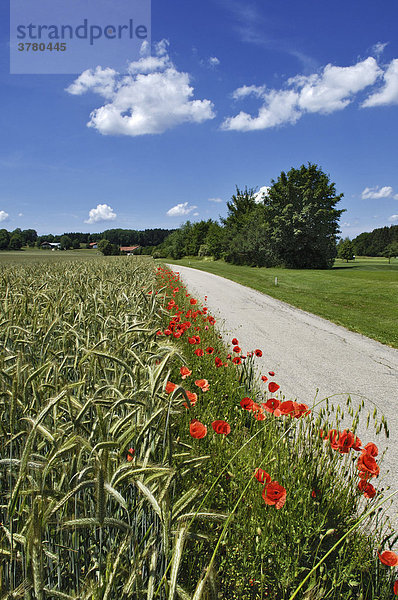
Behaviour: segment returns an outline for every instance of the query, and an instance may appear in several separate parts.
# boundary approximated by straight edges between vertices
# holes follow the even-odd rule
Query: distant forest
[[[176,230],[172,229],[165,229],[157,228],[140,231],[128,229],[111,229],[98,233],[67,232],[61,235],[56,235],[50,234],[39,236],[34,229],[22,230],[18,228],[12,231],[8,231],[5,229],[0,229],[0,250],[18,250],[25,246],[41,248],[40,247],[43,242],[60,242],[63,249],[78,249],[93,242],[97,242],[104,239],[118,246],[129,246],[138,245],[142,249],[146,249],[149,254],[151,249],[156,247],[163,243],[166,238]]]

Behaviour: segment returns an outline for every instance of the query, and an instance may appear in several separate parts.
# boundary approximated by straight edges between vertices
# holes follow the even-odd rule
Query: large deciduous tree
[[[271,239],[271,245],[273,252],[286,267],[293,268],[331,268],[336,256],[336,241],[339,230],[338,221],[343,211],[334,208],[344,194],[336,195],[335,183],[330,182],[329,178],[317,165],[309,163],[308,166],[303,165],[298,169],[292,168],[288,173],[282,172],[277,181],[272,180],[270,189],[264,199],[264,216],[269,228]]]

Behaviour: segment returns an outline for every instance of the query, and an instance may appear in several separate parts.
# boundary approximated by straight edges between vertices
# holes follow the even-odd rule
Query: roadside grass
[[[330,270],[297,270],[277,268],[259,268],[233,265],[220,261],[201,260],[196,258],[188,258],[180,260],[169,260],[172,264],[186,266],[213,273],[254,289],[297,307],[320,316],[340,325],[398,349],[398,321],[396,317],[398,298],[398,260],[394,259],[388,264],[387,259],[358,257],[354,261],[347,263],[337,258],[334,268]]]

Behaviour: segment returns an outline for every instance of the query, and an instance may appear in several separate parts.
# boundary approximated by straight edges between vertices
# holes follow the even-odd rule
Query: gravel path
[[[259,348],[263,351],[263,357],[255,360],[264,375],[271,369],[276,373],[275,379],[281,386],[281,391],[287,399],[296,399],[311,405],[316,395],[320,399],[337,394],[334,403],[344,405],[348,394],[352,397],[354,404],[364,398],[367,405],[372,412],[375,403],[378,409],[387,419],[391,438],[386,441],[382,433],[376,441],[372,429],[367,431],[362,422],[358,432],[364,443],[375,440],[382,451],[388,446],[388,451],[382,465],[380,478],[375,482],[375,487],[390,485],[392,491],[398,488],[398,351],[359,334],[351,332],[322,318],[306,312],[254,290],[213,274],[177,265],[168,265],[175,271],[180,272],[183,280],[191,293],[201,300],[207,294],[209,311],[218,320],[217,325],[227,343],[236,336],[244,352]],[[394,522],[398,530],[398,494],[394,499]],[[389,473],[383,477],[387,469]]]

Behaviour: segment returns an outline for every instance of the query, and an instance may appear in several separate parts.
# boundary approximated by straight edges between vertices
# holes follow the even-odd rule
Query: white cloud
[[[393,222],[398,221],[398,215],[392,215],[389,217],[389,221]]]
[[[105,204],[98,204],[96,208],[91,209],[89,212],[89,218],[83,222],[91,224],[102,221],[115,220],[117,216],[109,205]]]
[[[194,214],[193,212],[193,216],[199,216],[199,212],[195,212]]]
[[[24,216],[22,212],[20,212],[19,214],[18,212],[18,217],[20,217]]]
[[[247,131],[260,130],[279,125],[286,122],[294,123],[300,118],[301,114],[297,109],[297,104],[298,94],[292,90],[282,90],[280,91],[272,90],[266,94],[266,102],[259,110],[257,117],[253,117],[247,113],[242,111],[234,117],[230,117],[225,119],[221,127],[225,130],[232,130]]]
[[[224,201],[220,198],[209,198],[208,201],[211,202],[217,203],[221,203]]]
[[[386,198],[391,196],[393,192],[393,188],[390,186],[385,186],[380,188],[380,190],[378,186],[374,188],[369,188],[367,187],[363,190],[361,195],[362,199],[375,199]]]
[[[105,98],[111,98],[115,92],[116,79],[117,72],[110,68],[103,69],[98,65],[94,71],[90,69],[83,72],[66,90],[69,93],[73,95],[80,95],[88,91],[100,94]]]
[[[380,42],[378,42],[372,46],[372,51],[374,55],[378,58],[383,52],[385,48],[388,44],[388,42],[384,43]]]
[[[304,110],[310,112],[318,112],[327,114],[339,110],[344,109],[352,100],[353,95],[365,88],[373,84],[381,73],[376,61],[373,57],[368,57],[367,59],[349,67],[340,67],[329,64],[325,67],[321,75],[312,75],[305,78],[301,78],[301,84],[304,83],[300,90],[299,107]]]
[[[260,108],[256,117],[242,111],[236,116],[226,118],[221,127],[225,130],[236,130],[245,131],[265,129],[286,123],[295,123],[306,112],[327,114],[343,109],[352,102],[355,95],[367,87],[374,84],[382,72],[373,56],[348,67],[340,67],[329,64],[325,66],[321,72],[306,76],[299,75],[288,80],[285,88],[280,90],[274,89],[267,90],[265,86],[246,85],[236,89],[232,95],[235,100],[242,100],[251,94],[263,100],[263,104]]]
[[[91,90],[109,101],[102,106],[92,111],[87,125],[96,129],[103,135],[123,135],[136,136],[148,134],[159,134],[182,123],[201,123],[215,117],[214,106],[210,100],[193,100],[194,90],[190,83],[190,77],[188,73],[179,72],[172,62],[167,52],[168,43],[164,41],[155,46],[155,56],[143,56],[138,60],[130,63],[127,76],[122,76],[111,69],[102,69],[101,67],[83,72],[66,90],[72,94],[81,94]]]
[[[2,210],[0,210],[0,222],[4,221],[8,219],[9,215],[8,213]]]
[[[208,61],[210,66],[213,67],[215,67],[219,65],[220,64],[220,60],[216,57],[210,57]]]
[[[253,197],[256,203],[259,203],[263,201],[264,197],[268,195],[268,192],[270,188],[269,186],[262,186],[257,193]]]
[[[194,205],[190,206],[189,206],[188,202],[184,202],[186,203],[181,203],[176,205],[168,210],[166,214],[171,217],[187,215],[198,207]]]
[[[398,104],[398,59],[392,60],[384,74],[384,86],[379,90],[369,96],[362,104],[363,107],[370,107],[394,104]]]
[[[232,97],[236,100],[241,99],[250,95],[252,95],[265,98],[266,85],[261,86],[251,85],[250,86],[244,85],[237,89],[233,92]]]

